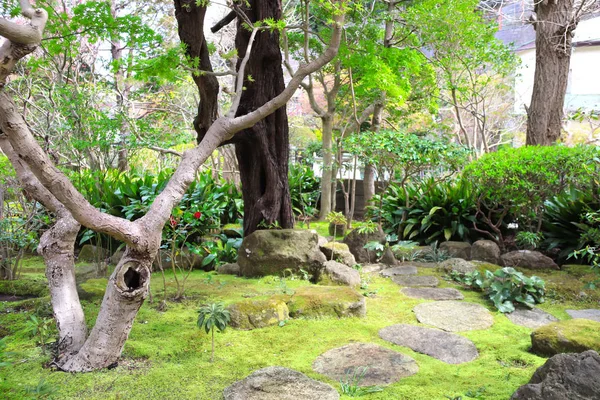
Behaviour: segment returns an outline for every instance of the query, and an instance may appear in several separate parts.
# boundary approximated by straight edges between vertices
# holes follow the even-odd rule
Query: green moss
[[[340,317],[364,316],[364,299],[362,295],[352,288],[341,286],[312,286],[306,287],[298,288],[293,296],[281,296],[285,300],[288,306],[291,318],[308,318],[310,319],[328,317]]]
[[[89,279],[79,285],[80,288],[80,296],[87,299],[98,298],[102,298],[104,295],[108,281],[108,279],[102,278],[96,279]]]
[[[34,278],[24,277],[20,279],[11,281],[6,281],[0,280],[0,294],[5,294],[17,296],[34,296],[36,297],[47,296],[49,293],[48,285],[46,280],[41,278]]]
[[[541,355],[550,356],[561,353],[580,352],[588,350],[593,350],[600,351],[600,322],[583,319],[573,319],[551,323],[538,329],[531,334],[532,344],[532,351]]]
[[[343,243],[339,242],[329,242],[323,246],[321,246],[334,251],[343,251],[348,252],[350,251],[347,245]]]
[[[289,317],[289,311],[285,302],[275,299],[267,300],[250,300],[231,304],[228,308],[231,315],[231,326],[240,329],[244,329],[248,330],[253,329],[276,325],[283,321],[286,321]]]

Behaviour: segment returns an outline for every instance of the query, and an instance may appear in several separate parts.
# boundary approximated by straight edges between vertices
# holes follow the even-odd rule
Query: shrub
[[[544,302],[545,284],[543,280],[536,276],[528,277],[512,268],[506,267],[497,270],[493,273],[487,270],[482,274],[477,271],[471,273],[463,274],[452,272],[450,276],[454,280],[459,282],[473,289],[484,292],[498,310],[503,313],[509,313],[515,310],[515,304],[518,303],[524,305],[529,308],[533,308],[535,304]]]
[[[315,176],[311,167],[306,165],[296,164],[290,165],[288,177],[293,213],[298,216],[312,217],[317,212],[317,203],[320,193],[320,179]]]

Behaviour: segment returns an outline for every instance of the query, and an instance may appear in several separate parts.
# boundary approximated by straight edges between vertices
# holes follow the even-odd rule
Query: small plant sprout
[[[350,397],[358,397],[372,393],[384,391],[382,387],[376,386],[359,386],[369,368],[367,367],[358,367],[353,370],[347,371],[346,376],[340,379],[340,385],[342,394],[346,395]]]
[[[199,315],[197,324],[200,329],[204,329],[207,334],[211,333],[212,338],[211,355],[210,363],[214,362],[214,334],[215,328],[219,330],[219,332],[224,332],[230,321],[230,312],[224,307],[222,303],[210,303],[202,306],[198,311]]]

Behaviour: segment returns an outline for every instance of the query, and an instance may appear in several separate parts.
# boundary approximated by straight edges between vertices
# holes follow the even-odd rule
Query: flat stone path
[[[456,289],[450,288],[402,288],[401,292],[407,296],[412,298],[421,299],[442,301],[446,300],[463,300],[464,298],[461,292]]]
[[[309,378],[305,375],[297,371],[282,367],[273,366],[257,370],[243,380],[236,382],[224,390],[224,400],[231,400],[339,400],[339,394],[332,386]]]
[[[515,324],[526,327],[532,329],[536,329],[552,322],[558,321],[558,319],[552,315],[548,313],[537,308],[531,310],[527,309],[519,308],[511,313],[505,314],[508,319]]]
[[[403,378],[417,373],[419,369],[414,359],[408,356],[372,343],[352,343],[326,352],[319,356],[313,363],[313,369],[317,372],[327,376],[335,381],[350,380],[353,374],[364,375],[358,386],[387,385],[393,383]]]
[[[581,310],[566,310],[569,316],[570,316],[575,319],[576,318],[586,319],[600,322],[600,310],[598,309],[585,309]]]
[[[436,277],[432,276],[424,276],[402,275],[396,275],[391,277],[392,281],[401,286],[406,287],[436,287],[439,285],[439,281]]]
[[[379,335],[382,339],[400,346],[408,347],[417,352],[428,355],[449,364],[459,364],[471,361],[478,357],[478,352],[474,344],[468,339],[456,334],[445,332],[440,330],[404,324],[398,324],[384,328],[379,331]]]
[[[419,322],[436,327],[443,330],[451,332],[455,332],[486,329],[492,326],[494,321],[492,316],[486,308],[478,304],[458,301],[441,301],[437,302],[422,303],[415,306],[413,310]]]
[[[396,267],[385,269],[379,273],[381,274],[380,275],[384,277],[390,277],[398,275],[416,275],[418,271],[417,272],[417,267],[413,266],[398,266],[400,267]]]

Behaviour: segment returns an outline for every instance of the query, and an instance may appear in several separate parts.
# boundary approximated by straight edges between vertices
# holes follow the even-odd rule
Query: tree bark
[[[550,145],[557,141],[560,137],[564,112],[563,108],[567,87],[572,46],[572,36],[578,22],[578,17],[574,16],[574,0],[550,1],[545,0],[537,2],[534,9],[537,19],[533,22],[536,32],[536,62],[533,92],[530,106],[527,110],[527,122],[526,145]]]
[[[289,144],[287,115],[285,105],[253,126],[237,133],[234,138],[241,179],[244,204],[244,234],[248,235],[255,231],[261,223],[268,227],[276,223],[282,228],[292,228],[294,223],[288,181]],[[279,46],[279,35],[277,31],[264,30],[257,34],[244,76],[237,77],[244,80],[244,89],[236,115],[244,115],[266,103],[284,90],[281,50]],[[279,0],[251,0],[243,10],[250,20],[254,22],[270,18],[277,20],[281,19],[281,4]],[[239,57],[238,68],[246,52],[251,34],[243,25],[239,18],[235,42]]]
[[[320,214],[319,219],[324,220],[332,210],[332,197],[335,195],[332,189],[333,175],[333,154],[332,150],[333,136],[333,116],[328,113],[325,116],[321,117],[322,123],[323,164],[321,183],[321,191]]]

